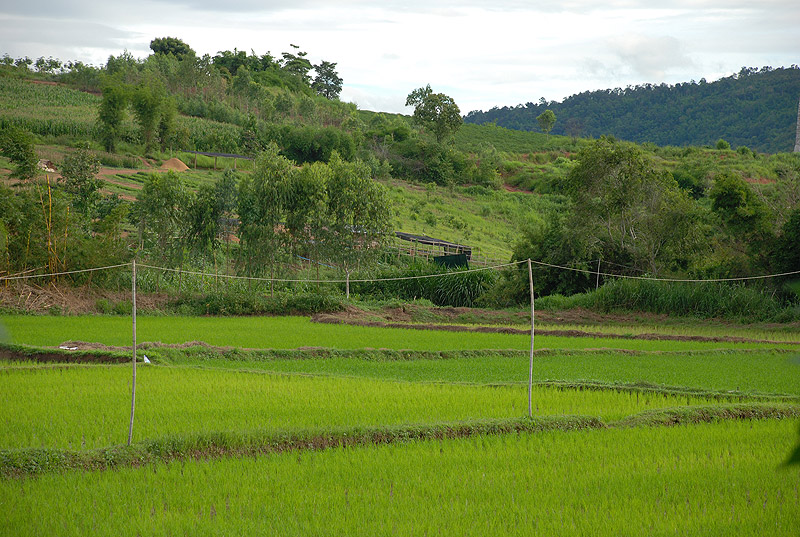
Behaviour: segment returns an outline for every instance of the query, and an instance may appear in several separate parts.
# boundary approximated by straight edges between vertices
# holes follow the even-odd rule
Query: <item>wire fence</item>
[[[321,278],[317,279],[250,276],[166,267],[142,263],[135,263],[138,269],[144,268],[163,272],[212,278],[272,283],[317,283],[322,284],[367,283],[452,277],[464,274],[502,269],[526,264],[528,259],[490,265],[469,269],[430,274],[408,276],[363,278]],[[800,275],[800,270],[761,275],[723,278],[667,278],[621,274],[554,264],[532,260],[532,264],[537,266],[610,278],[679,283],[728,283],[760,280]],[[29,274],[25,273],[37,269],[30,269],[24,272],[0,276],[0,282],[7,281],[28,280],[42,278],[51,278],[131,267],[134,262],[127,262],[113,265],[66,271]],[[303,258],[301,259],[330,268],[337,269],[338,267]]]
[[[790,276],[800,274],[800,270],[774,274],[733,278],[697,279],[661,278],[613,274],[599,271],[600,263],[597,270],[591,270],[557,265],[529,259],[464,270],[460,270],[441,273],[381,278],[362,278],[350,279],[349,271],[344,279],[331,278],[320,279],[272,278],[223,274],[215,272],[191,271],[142,263],[137,263],[135,259],[130,262],[106,266],[75,270],[38,274],[22,273],[0,276],[0,282],[49,278],[78,274],[119,269],[131,267],[132,325],[132,377],[131,410],[128,434],[128,445],[131,444],[134,423],[136,392],[137,334],[136,324],[137,306],[136,302],[137,282],[137,268],[214,278],[275,283],[322,283],[336,284],[347,283],[349,296],[349,283],[366,283],[453,277],[461,274],[495,270],[526,265],[529,284],[531,315],[528,399],[528,416],[532,417],[532,395],[535,342],[535,303],[533,266],[576,272],[597,276],[665,282],[691,282],[716,283],[757,280]]]

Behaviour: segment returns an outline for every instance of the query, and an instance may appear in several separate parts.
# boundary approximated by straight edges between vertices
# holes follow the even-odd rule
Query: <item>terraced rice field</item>
[[[122,317],[6,317],[1,318],[9,339],[0,372],[0,535],[338,534],[557,535],[796,535],[800,524],[799,468],[781,466],[796,443],[800,401],[800,364],[792,342],[769,344],[553,337],[540,339],[551,349],[535,353],[533,418],[527,418],[527,342],[524,336],[321,325],[298,318],[143,318],[139,339],[176,343],[201,339],[219,346],[150,347],[142,350],[153,363],[137,367],[136,409],[132,446],[126,447],[131,405],[131,364],[71,362],[39,363],[36,349],[17,345],[55,345],[68,340],[98,341],[110,345],[130,345],[130,320]],[[129,351],[101,350],[94,359],[125,357]]]

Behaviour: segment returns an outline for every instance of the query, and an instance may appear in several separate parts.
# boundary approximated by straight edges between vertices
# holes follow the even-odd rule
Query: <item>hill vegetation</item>
[[[529,259],[568,269],[536,266],[535,287],[538,295],[586,293],[611,279],[591,273],[678,278],[734,278],[800,270],[800,156],[786,153],[764,154],[741,145],[735,148],[716,131],[714,147],[682,147],[558,135],[565,118],[555,109],[555,119],[532,106],[529,110],[551,133],[526,132],[495,125],[460,124],[456,102],[426,86],[409,92],[414,117],[362,111],[337,99],[341,83],[332,61],[314,65],[295,47],[278,58],[235,50],[198,58],[187,44],[166,37],[153,42],[153,55],[138,60],[125,53],[96,68],[76,62],[5,60],[0,67],[0,164],[9,169],[0,188],[0,269],[2,273],[67,271],[126,262],[134,257],[174,270],[142,284],[152,290],[199,290],[183,272],[192,269],[252,276],[289,277],[309,268],[298,261],[311,259],[314,275],[418,275],[432,271],[385,247],[395,229],[471,246],[475,258],[500,262]],[[506,306],[527,301],[527,271],[520,268],[486,278],[467,278],[442,290],[421,286],[360,286],[359,292],[384,299],[393,292],[444,304]],[[751,284],[752,290],[778,300],[757,316],[761,320],[783,315],[782,308],[795,302],[797,285],[788,277]],[[725,83],[737,86],[747,79],[754,84],[798,74],[796,68],[742,72]],[[206,169],[167,173],[152,170],[172,156]],[[648,87],[606,94],[633,102],[640,92],[680,94],[676,87]],[[255,160],[236,162],[214,157],[195,156],[190,151],[237,154]],[[43,155],[54,162],[59,174],[42,173],[35,164]],[[715,99],[712,89],[728,87],[721,83],[696,84]],[[269,286],[263,292],[296,291],[289,285]],[[237,312],[242,300],[225,298]],[[250,285],[236,288],[235,293],[253,293]],[[655,98],[653,111],[666,103]],[[71,280],[86,283],[86,275]]]
[[[487,111],[473,110],[466,115],[465,122],[476,124],[491,124],[517,130],[540,131],[539,116],[549,109],[556,115],[556,121],[552,129],[552,134],[589,137],[612,135],[620,139],[642,143],[649,142],[662,146],[707,146],[723,138],[735,147],[746,146],[757,151],[773,153],[791,151],[794,145],[798,103],[800,96],[800,67],[794,65],[788,68],[742,68],[740,72],[713,82],[703,80],[674,84],[648,84],[603,90],[587,91],[568,97],[561,102],[541,100],[513,106],[495,107]]]

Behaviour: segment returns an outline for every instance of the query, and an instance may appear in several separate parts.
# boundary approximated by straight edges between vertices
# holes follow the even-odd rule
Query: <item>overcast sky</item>
[[[408,92],[429,83],[436,92],[452,95],[464,114],[472,110],[537,101],[542,97],[557,101],[583,91],[646,83],[673,83],[707,78],[708,82],[739,71],[741,67],[800,65],[800,0],[618,0],[600,3],[596,0],[493,0],[322,1],[318,0],[61,0],[0,0],[0,52],[16,57],[51,56],[99,65],[127,49],[136,57],[147,57],[151,38],[169,36],[181,38],[202,55],[235,48],[278,56],[297,43],[314,64],[324,59],[335,63],[344,83],[341,99],[356,103],[361,109],[410,113],[403,105]]]

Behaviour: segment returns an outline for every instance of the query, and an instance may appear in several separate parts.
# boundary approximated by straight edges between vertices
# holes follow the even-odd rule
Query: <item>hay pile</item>
[[[166,170],[170,170],[180,172],[184,171],[189,169],[189,167],[177,158],[172,158],[163,162],[161,169]]]

